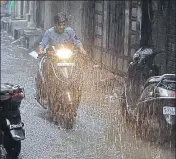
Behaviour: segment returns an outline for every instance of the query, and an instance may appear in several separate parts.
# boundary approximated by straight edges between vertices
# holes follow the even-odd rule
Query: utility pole
[[[51,15],[53,11],[51,11],[51,9],[52,1],[45,1],[45,14],[44,27],[45,30],[49,28],[50,27],[51,27],[52,20],[51,16],[52,17]]]
[[[28,23],[27,26],[29,28],[36,28],[36,26],[34,22],[34,2],[36,1],[30,1],[30,5],[29,14],[27,14]]]

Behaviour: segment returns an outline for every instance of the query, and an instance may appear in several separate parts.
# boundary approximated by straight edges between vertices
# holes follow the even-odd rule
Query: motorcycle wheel
[[[129,122],[129,118],[126,108],[126,102],[125,97],[125,93],[124,90],[119,99],[119,101],[120,111],[122,115],[125,120],[125,122],[129,123],[127,122]]]
[[[77,114],[78,104],[79,102],[72,105],[73,106],[69,105],[66,105],[65,109],[62,104],[61,106],[57,113],[57,122],[60,123],[60,126],[65,129],[73,129],[73,125],[74,125]],[[71,109],[68,107],[72,107]]]
[[[6,151],[8,155],[8,156],[16,158],[17,157],[18,157],[21,151],[21,141],[16,141],[12,139],[10,135],[6,135],[8,136],[5,135],[5,140],[4,145]]]
[[[37,72],[37,76],[35,78],[36,92],[36,98],[38,102],[41,96],[41,89],[39,89],[41,86],[41,81],[38,74]]]
[[[143,112],[141,112],[138,108],[138,113],[136,119],[137,119],[135,123],[135,130],[136,136],[138,136],[142,139],[146,141],[155,142],[158,135],[159,135],[157,131],[157,135],[155,132],[151,127],[149,119],[149,113],[148,111],[143,109]],[[152,118],[150,115],[150,119]]]
[[[44,85],[39,74],[38,73],[36,79],[35,77],[36,89],[36,99],[39,104],[44,108],[46,109],[47,107],[46,108],[43,98],[44,100],[44,95],[45,91],[44,93],[45,90]]]
[[[72,129],[75,121],[76,115],[77,117],[77,111],[79,103],[80,105],[81,96],[81,92],[77,91],[77,94],[76,91],[75,92],[74,90],[72,95],[75,97],[75,99],[71,106],[68,102],[67,104],[67,98],[66,100],[65,96],[61,96],[60,98],[56,98],[55,102],[52,103],[51,110],[53,119],[57,124],[58,122],[60,126],[65,129]]]
[[[74,119],[68,118],[67,119],[63,118],[62,120],[61,118],[60,124],[62,128],[69,130],[69,129],[73,129],[74,121]]]

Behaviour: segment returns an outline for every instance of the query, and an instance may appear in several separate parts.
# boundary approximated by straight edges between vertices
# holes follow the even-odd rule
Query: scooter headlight
[[[64,49],[60,49],[56,51],[56,56],[60,58],[61,59],[65,60],[71,58],[73,53],[71,50],[63,48]]]

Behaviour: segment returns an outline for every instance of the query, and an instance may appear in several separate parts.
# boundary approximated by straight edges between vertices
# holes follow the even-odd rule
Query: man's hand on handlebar
[[[87,56],[88,55],[86,51],[84,49],[82,45],[80,46],[80,50],[82,54]]]
[[[45,53],[42,46],[39,46],[37,53],[38,53],[38,58],[43,56],[47,54]]]
[[[43,54],[44,54],[43,48],[44,50],[44,48],[40,45],[38,49],[38,52],[37,52],[39,56]]]

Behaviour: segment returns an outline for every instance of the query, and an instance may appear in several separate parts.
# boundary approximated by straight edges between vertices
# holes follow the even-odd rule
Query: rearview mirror
[[[38,58],[38,53],[35,51],[33,51],[29,53],[29,55],[36,59]]]

